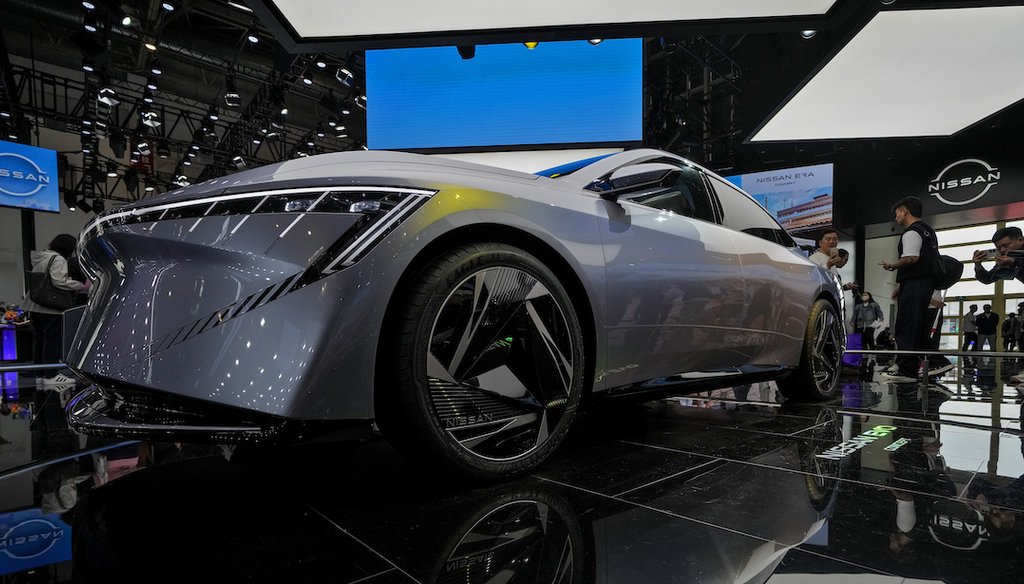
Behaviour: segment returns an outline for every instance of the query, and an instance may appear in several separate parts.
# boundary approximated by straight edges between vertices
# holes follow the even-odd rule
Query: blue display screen
[[[71,527],[62,520],[59,514],[44,515],[39,507],[7,514],[0,514],[0,575],[23,571],[47,565],[72,560]]]
[[[592,45],[586,41],[543,42],[530,51],[523,44],[477,45],[474,58],[462,60],[456,46],[366,51],[367,124],[368,147],[372,149],[415,149],[579,143],[622,143],[642,140],[643,110],[643,47],[641,39],[615,39]]]
[[[3,141],[0,141],[0,206],[16,207],[42,211],[60,212],[59,184],[57,166],[57,153],[52,150]]]

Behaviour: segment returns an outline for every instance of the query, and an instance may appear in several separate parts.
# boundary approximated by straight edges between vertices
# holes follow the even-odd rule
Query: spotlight
[[[137,138],[135,147],[138,152],[143,156],[148,156],[151,154],[151,150],[149,142],[144,138]]]
[[[154,57],[151,63],[150,68],[152,75],[162,75],[162,68],[158,59]]]
[[[172,12],[176,9],[176,5],[174,2],[165,0],[161,3],[161,7],[168,12]]]
[[[322,59],[317,59],[315,63],[317,67],[321,69],[325,69],[327,65],[326,61],[321,58]]]
[[[150,104],[154,103],[154,97],[152,91],[147,88],[144,91],[143,98],[142,98],[145,103]]]
[[[106,165],[106,176],[110,178],[115,178],[118,176],[118,172],[117,165],[113,162],[108,161]]]
[[[458,45],[457,48],[459,54],[462,59],[465,60],[473,59],[475,56],[475,45]]]
[[[523,43],[523,44],[527,49],[532,50],[536,48],[539,44],[539,42],[533,41],[528,41]]]
[[[165,142],[161,141],[157,143],[156,150],[158,157],[162,159],[167,159],[170,155],[170,150],[169,145]]]
[[[224,101],[228,107],[241,107],[241,97],[236,87],[233,74],[229,73],[226,78],[225,82]]]
[[[219,120],[219,115],[215,104],[211,104],[210,108],[207,115],[208,119],[215,121]]]
[[[146,49],[152,52],[157,50],[157,47],[155,43],[151,41],[146,41],[144,45]]]
[[[258,136],[254,136],[252,139],[252,143],[256,145],[262,144],[261,143],[262,141],[260,137]]]
[[[307,146],[311,147],[315,146],[315,141],[311,138],[306,141]]]
[[[305,74],[303,74],[302,77],[302,82],[307,85],[311,85],[313,83],[312,79]]]
[[[319,138],[323,138],[325,137],[325,133],[322,125],[318,125],[318,126],[316,130],[316,136]]]
[[[97,100],[102,103],[111,107],[117,106],[120,102],[116,97],[116,93],[111,85],[107,84],[100,88]]]
[[[97,32],[98,28],[98,22],[95,15],[91,12],[89,12],[84,16],[83,23],[84,29],[88,32],[92,33]]]
[[[244,158],[240,155],[237,155],[233,157],[232,161],[235,166],[237,170],[245,169],[246,165]]]
[[[145,109],[140,114],[142,120],[142,124],[154,128],[156,128],[162,125],[158,112],[152,109]]]
[[[124,14],[120,21],[121,25],[126,27],[137,26],[139,23],[138,19],[130,15]]]
[[[152,91],[158,90],[158,86],[155,77],[150,76],[147,80],[146,88]]]
[[[348,115],[351,113],[349,109],[345,108],[347,109],[342,109],[341,112],[344,115]]]
[[[95,71],[95,68],[92,61],[88,57],[84,57],[82,61],[82,69],[86,72],[91,73]]]
[[[593,38],[595,39],[588,39],[588,43],[595,46],[598,45],[603,42],[603,39],[597,38]]]
[[[807,29],[800,32],[801,37],[808,40],[817,35],[817,31],[812,29]]]
[[[68,191],[64,193],[62,197],[65,204],[71,212],[76,211],[77,199],[75,193]]]
[[[96,7],[94,3],[88,0],[83,0],[82,3],[83,7],[87,10],[94,10]]]
[[[191,166],[192,164],[191,160],[188,158],[187,158],[181,163],[185,166]],[[190,158],[192,155],[193,157],[192,153],[189,153]]]
[[[355,99],[356,105],[365,110],[366,106],[367,98],[365,94],[359,94]]]
[[[194,144],[191,144],[190,149],[194,151],[197,151],[201,149],[200,145],[196,143],[192,143]]]
[[[353,78],[351,71],[344,67],[340,67],[336,72],[336,79],[343,84],[350,86],[352,82]]]
[[[147,177],[145,181],[145,185],[144,190],[147,193],[151,193],[155,191],[155,185],[151,178]]]
[[[253,44],[258,44],[260,40],[255,22],[249,29],[246,34],[247,41]]]
[[[289,112],[288,108],[286,106],[282,106],[279,113],[283,116],[288,114]]]
[[[337,126],[338,125],[338,121],[334,118],[329,118],[328,123],[329,126],[333,128]]]

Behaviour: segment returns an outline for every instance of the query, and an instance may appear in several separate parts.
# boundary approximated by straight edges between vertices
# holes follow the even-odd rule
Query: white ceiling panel
[[[753,142],[951,135],[1024,98],[1024,6],[995,7],[881,12],[815,76],[752,138]]]
[[[837,0],[631,0],[627,2],[603,0],[376,0],[361,2],[340,2],[336,0],[272,0],[277,8],[301,37],[352,37],[391,34],[416,34],[461,31],[497,31],[509,29],[558,26],[612,24],[809,15],[824,15]]]

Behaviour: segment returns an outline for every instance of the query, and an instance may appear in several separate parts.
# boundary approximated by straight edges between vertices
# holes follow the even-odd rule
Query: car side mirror
[[[608,176],[593,182],[587,189],[598,193],[602,198],[614,201],[621,195],[648,186],[654,187],[665,185],[675,180],[675,175],[681,172],[678,167],[663,163],[643,163],[619,168]]]

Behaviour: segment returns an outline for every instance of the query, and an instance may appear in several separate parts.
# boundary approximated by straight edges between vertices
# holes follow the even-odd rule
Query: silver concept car
[[[328,154],[276,164],[191,186],[100,215],[81,233],[78,255],[94,283],[88,306],[65,313],[67,330],[77,331],[67,350],[66,363],[93,384],[68,404],[72,427],[94,434],[183,440],[270,441],[301,439],[342,427],[365,431],[374,422],[395,446],[414,458],[474,477],[501,477],[523,472],[542,461],[563,438],[580,404],[616,394],[651,397],[775,377],[786,396],[814,400],[835,391],[844,345],[841,292],[834,277],[796,252],[792,240],[755,201],[713,173],[666,152],[644,148],[530,174],[415,154],[370,152]]]

